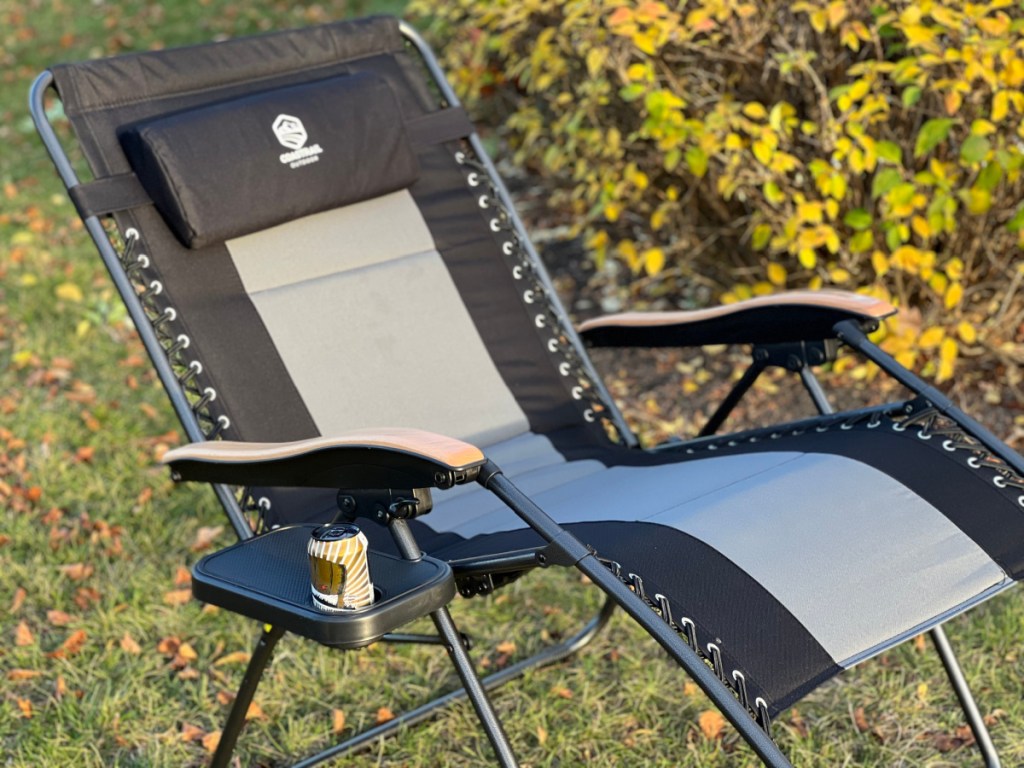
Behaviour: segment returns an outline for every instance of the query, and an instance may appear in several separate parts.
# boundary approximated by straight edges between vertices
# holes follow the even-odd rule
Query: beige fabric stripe
[[[353,429],[392,426],[419,428],[460,438],[479,446],[527,432],[528,422],[487,352],[438,252],[433,251],[253,294],[252,300],[321,434],[330,435]]]
[[[306,217],[250,235],[230,240],[226,244],[247,292],[251,294],[389,260],[399,256],[433,250],[434,244],[429,230],[409,192],[401,190],[388,195]]]

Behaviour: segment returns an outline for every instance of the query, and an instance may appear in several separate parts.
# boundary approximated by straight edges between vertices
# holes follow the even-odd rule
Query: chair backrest
[[[612,408],[589,375],[586,360],[548,283],[467,139],[473,130],[461,111],[447,106],[393,19],[373,18],[214,44],[57,66],[51,70],[65,109],[96,178],[75,197],[83,214],[112,211],[122,232],[139,238],[128,264],[163,344],[211,435],[256,441],[284,441],[370,426],[408,426],[442,432],[486,446],[527,433],[542,434],[565,456],[587,452],[589,446],[606,445]]]

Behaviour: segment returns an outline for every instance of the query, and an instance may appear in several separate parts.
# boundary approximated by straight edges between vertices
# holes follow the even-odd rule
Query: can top
[[[336,524],[323,525],[313,530],[311,536],[314,541],[336,541],[354,537],[360,535],[360,530],[356,525],[349,523],[334,523]]]

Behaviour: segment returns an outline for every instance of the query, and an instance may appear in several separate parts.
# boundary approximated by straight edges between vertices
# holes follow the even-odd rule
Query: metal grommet
[[[881,420],[877,418],[873,418],[868,422],[867,427],[869,429],[874,429],[881,425]]]
[[[1001,475],[998,474],[993,477],[993,484],[997,487],[1002,489],[1007,487],[1007,482],[1005,478]]]
[[[184,349],[190,347],[190,338],[185,334],[179,334],[176,339],[177,345],[178,343],[180,349]]]
[[[513,277],[517,280],[519,280],[523,278],[522,267],[519,265],[515,265],[512,270]]]
[[[848,431],[853,429],[854,428],[853,424],[851,424],[848,422],[843,422],[840,426],[840,430],[844,431]]]
[[[126,229],[124,235],[126,240],[131,239],[140,239],[140,234],[137,229],[133,227],[128,227],[130,228]]]
[[[571,393],[572,397],[577,400],[581,400],[583,396],[583,388],[580,386],[576,386],[572,388]]]
[[[707,446],[707,450],[712,451],[714,451],[718,450],[719,445],[712,443]]]
[[[898,422],[894,422],[892,426],[893,431],[902,432],[906,431],[907,427],[902,423]]]
[[[563,376],[569,376],[571,372],[571,365],[567,362],[561,362],[558,367],[559,373]]]
[[[162,315],[165,321],[174,322],[177,318],[177,314],[176,310],[172,307],[166,307],[163,312]]]
[[[1024,495],[1022,495],[1018,497],[1018,504],[1022,507],[1024,507]]]
[[[466,157],[464,153],[460,151],[454,153],[454,158],[459,165],[464,164]]]
[[[535,323],[536,327],[541,328],[545,327],[546,320],[544,314],[539,314],[535,316]]]
[[[480,208],[484,209],[489,206],[489,198],[485,195],[481,195],[478,199],[478,204]]]
[[[922,440],[928,440],[932,439],[932,435],[926,432],[926,430],[922,429],[917,433],[917,437]]]
[[[204,369],[202,363],[196,360],[194,360],[189,362],[189,368],[193,370],[197,375],[202,373]]]
[[[479,176],[476,172],[472,172],[467,175],[467,182],[470,186],[475,187],[479,185]]]
[[[523,299],[525,303],[530,304],[534,303],[534,293],[532,290],[528,290],[523,293]]]
[[[730,447],[734,447],[738,444],[736,440],[731,440],[726,444]]]
[[[547,347],[550,353],[555,353],[558,351],[559,341],[555,338],[551,338],[548,342]]]
[[[956,450],[956,447],[952,440],[947,439],[943,441],[942,446],[946,451],[953,452]]]
[[[693,448],[689,448],[684,452],[688,455],[692,455],[695,454],[695,450]]]
[[[222,429],[226,429],[230,427],[231,423],[230,419],[225,415],[220,415],[217,420]]]
[[[828,425],[820,425],[815,428],[815,431],[819,433],[823,433],[828,431],[829,427]]]
[[[514,244],[510,241],[505,241],[502,245],[502,252],[507,256],[511,256],[514,251]],[[522,269],[518,265],[513,269]]]
[[[489,223],[490,229],[495,233],[501,231],[500,222],[498,218],[492,218]]]
[[[593,409],[586,409],[583,414],[585,420],[589,423],[593,423],[596,417]]]
[[[257,507],[265,511],[269,511],[271,508],[271,501],[265,496],[261,496],[257,502]]]
[[[203,389],[203,393],[207,400],[207,402],[211,402],[217,400],[217,394],[215,390],[211,387],[207,387]]]
[[[981,467],[980,463],[976,456],[972,456],[967,459],[968,465],[975,469],[980,469]]]
[[[160,295],[163,291],[163,287],[162,283],[158,280],[154,280],[149,283],[149,290],[146,292],[152,295]]]
[[[151,266],[151,261],[149,257],[145,254],[139,254],[136,259],[136,262],[141,268],[146,269]]]

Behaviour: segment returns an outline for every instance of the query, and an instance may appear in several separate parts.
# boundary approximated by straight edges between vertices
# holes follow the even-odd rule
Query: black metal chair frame
[[[431,614],[439,636],[415,635],[389,632],[379,638],[386,642],[443,644],[448,651],[464,686],[296,764],[307,767],[367,746],[405,726],[425,720],[449,704],[469,696],[501,765],[516,765],[510,747],[486,693],[531,669],[556,662],[579,651],[603,629],[617,605],[642,626],[704,691],[768,767],[791,765],[771,738],[767,712],[746,700],[743,680],[729,680],[722,666],[653,598],[645,594],[639,576],[621,574],[616,564],[604,561],[561,528],[488,461],[477,479],[549,543],[543,549],[450,563],[455,581],[471,594],[474,579],[525,571],[549,563],[576,567],[608,595],[598,614],[572,637],[479,681],[466,653],[467,640],[459,634],[444,605]],[[201,393],[189,388],[190,373],[176,371],[174,340],[163,339],[159,331],[161,319],[150,314],[132,276],[142,259],[133,252],[138,233],[126,232],[126,248],[119,255],[98,216],[87,216],[82,219],[110,274],[190,441],[199,442],[216,437],[217,424],[204,431]],[[929,411],[953,421],[966,437],[1014,475],[1024,476],[1024,459],[957,407],[945,395],[897,363],[868,339],[861,324],[849,319],[835,325],[835,336],[913,392]],[[715,441],[715,433],[760,374],[770,365],[781,365],[798,374],[822,416],[799,426],[832,425],[851,419],[878,419],[897,412],[903,404],[893,404],[835,414],[811,368],[822,360],[787,355],[784,364],[770,358],[779,350],[755,350],[754,362],[709,420],[693,447]],[[284,629],[267,626],[255,649],[211,764],[227,765],[258,682]],[[987,766],[999,766],[998,755],[941,625],[930,632]],[[81,183],[46,114],[45,99],[54,78],[46,71],[34,81],[29,99],[32,118],[64,184],[70,191]],[[511,198],[475,133],[468,142],[484,169],[505,213],[545,287],[554,295],[551,283],[514,208]],[[402,23],[402,33],[421,56],[442,97],[452,106],[460,105],[430,49],[415,30]],[[242,501],[228,485],[212,485],[240,542],[255,536]],[[585,355],[581,362],[620,433],[634,446],[636,441]],[[391,529],[401,552],[410,561],[422,554],[402,520],[392,520]],[[563,310],[554,306],[574,344],[581,344]]]

